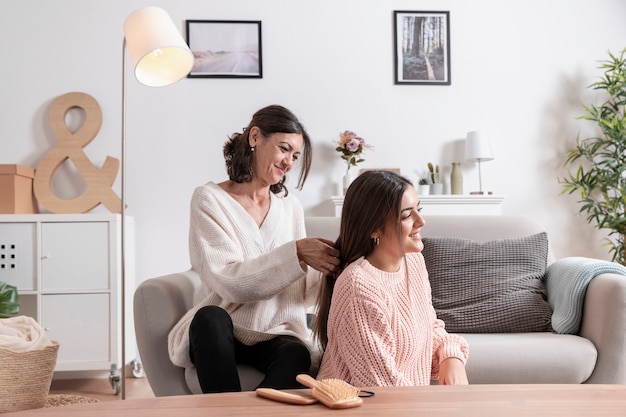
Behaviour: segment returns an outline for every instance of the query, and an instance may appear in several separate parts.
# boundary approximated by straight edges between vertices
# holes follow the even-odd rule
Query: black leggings
[[[297,374],[308,373],[311,363],[310,352],[304,343],[294,336],[278,336],[272,339],[249,346],[243,344],[234,338],[232,319],[226,311],[217,306],[206,306],[197,311],[189,328],[190,344],[189,356],[196,368],[199,382],[203,393],[230,392],[241,391],[240,380],[236,369],[237,364],[246,364],[264,372],[265,378],[258,386],[280,389],[298,388],[302,386],[295,379]]]

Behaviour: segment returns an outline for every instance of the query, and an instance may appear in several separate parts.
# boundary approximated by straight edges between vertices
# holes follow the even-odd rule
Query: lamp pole
[[[135,78],[142,84],[155,87],[170,85],[185,77],[192,69],[194,59],[193,55],[168,14],[163,9],[151,6],[136,10],[127,17],[124,26],[124,37],[122,47],[121,157],[121,293],[121,387],[121,398],[125,400],[126,358],[126,237],[127,232],[126,205],[126,79],[127,64],[126,51],[130,56]]]

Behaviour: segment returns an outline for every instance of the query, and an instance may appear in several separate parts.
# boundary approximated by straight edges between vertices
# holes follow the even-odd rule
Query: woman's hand
[[[327,275],[333,275],[337,270],[340,260],[339,261],[340,252],[333,247],[334,242],[323,238],[304,238],[296,241],[297,253],[298,259],[315,269]]]
[[[440,363],[439,376],[439,385],[469,385],[464,363],[458,358],[450,357]]]

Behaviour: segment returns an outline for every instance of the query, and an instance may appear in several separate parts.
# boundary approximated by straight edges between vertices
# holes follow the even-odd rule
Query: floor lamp
[[[495,159],[494,158],[489,138],[485,131],[471,131],[467,133],[465,147],[465,160],[478,162],[479,176],[479,191],[470,192],[470,195],[489,195],[493,193],[484,191],[483,192],[482,183],[481,162]]]
[[[194,58],[190,50],[168,14],[163,9],[156,7],[144,7],[133,12],[126,19],[124,25],[124,37],[122,49],[122,94],[121,167],[121,320],[122,324],[121,341],[121,398],[125,399],[126,359],[125,355],[126,331],[125,325],[126,315],[125,287],[126,283],[126,186],[125,182],[126,120],[126,49],[130,58],[135,78],[142,84],[152,87],[159,87],[173,84],[187,75],[192,69]]]

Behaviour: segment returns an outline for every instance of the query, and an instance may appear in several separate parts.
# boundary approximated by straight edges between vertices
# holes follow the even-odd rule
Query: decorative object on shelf
[[[14,164],[2,164],[0,167],[0,214],[30,214],[38,212],[38,207],[33,190],[33,180],[35,173],[34,169],[25,166]]]
[[[461,162],[453,162],[451,172],[451,194],[456,195],[463,194],[463,178],[462,173]]]
[[[489,138],[486,132],[482,131],[471,131],[467,133],[465,147],[465,157],[467,161],[478,162],[479,178],[479,191],[473,191],[469,193],[472,195],[488,195],[493,193],[490,191],[483,191],[482,185],[481,162],[493,160],[494,158]]]
[[[561,194],[579,194],[580,213],[587,215],[586,222],[595,224],[598,229],[608,230],[606,241],[613,261],[626,265],[626,223],[624,217],[626,185],[626,47],[618,56],[609,52],[609,59],[602,61],[599,69],[604,70],[604,76],[588,87],[594,90],[598,90],[604,101],[598,105],[583,106],[586,112],[580,119],[595,122],[597,131],[602,133],[585,139],[576,138],[576,147],[569,152],[564,165],[568,170],[568,175],[564,178],[558,178],[559,182],[564,188]],[[574,174],[568,168],[575,168]]]
[[[429,189],[429,194],[435,195],[439,195],[443,193],[443,184],[441,183],[440,172],[440,165],[434,165],[429,161],[427,165],[430,174],[430,178],[431,182]]]
[[[365,149],[372,149],[371,145],[367,144],[363,138],[359,136],[354,132],[349,131],[340,132],[340,137],[335,150],[341,154],[341,158],[347,163],[346,173],[343,178],[343,191],[344,195],[355,176],[351,174],[350,169],[352,166],[356,166],[357,164],[366,161],[360,156]]]
[[[430,187],[429,186],[428,177],[421,177],[418,181],[418,186],[417,191],[418,195],[429,195],[429,191]]]
[[[102,124],[102,113],[100,105],[93,97],[85,93],[77,92],[71,92],[58,97],[51,103],[48,113],[48,121],[51,128],[58,141],[57,145],[47,152],[39,164],[35,172],[33,186],[34,193],[39,203],[52,213],[85,213],[102,204],[112,213],[121,213],[121,201],[112,188],[119,169],[120,160],[107,156],[101,168],[97,168],[88,157],[83,148],[94,140]],[[76,168],[77,172],[85,182],[87,187],[83,193],[73,199],[64,199],[56,196],[52,190],[52,178],[56,170],[66,161],[72,162]],[[71,131],[66,124],[66,118],[69,111],[78,107],[83,110],[85,119],[81,127],[75,131]]]
[[[343,177],[342,178],[342,188],[344,196],[346,194],[347,190],[353,181],[356,177],[356,175],[355,175],[348,170],[347,170]]]
[[[126,138],[125,125],[126,108],[125,104],[126,92],[126,49],[130,58],[135,78],[142,84],[152,87],[160,87],[169,85],[177,82],[188,75],[193,67],[194,57],[175,25],[166,11],[158,7],[151,6],[138,9],[131,13],[124,22],[124,37],[122,47],[122,124],[121,135],[122,153],[121,220],[121,271],[122,329],[121,333],[122,353],[121,380],[121,397],[125,400],[125,386],[126,372],[125,351],[125,272],[126,218],[125,189],[125,160]]]

